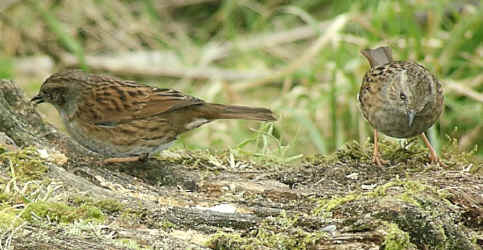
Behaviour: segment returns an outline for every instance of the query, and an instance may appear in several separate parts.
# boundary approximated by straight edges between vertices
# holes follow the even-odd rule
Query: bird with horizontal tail
[[[443,94],[441,86],[437,78],[421,65],[413,62],[403,61],[394,61],[390,47],[378,47],[380,48],[362,50],[361,54],[367,58],[371,67],[363,79],[358,98],[363,115],[374,129],[374,145],[373,160],[377,165],[382,166],[384,162],[379,155],[377,139],[378,131],[392,137],[401,138],[408,138],[420,135],[430,152],[430,159],[432,163],[441,163],[435,151],[424,133],[429,128],[438,120],[443,110]]]
[[[146,159],[150,154],[168,148],[179,134],[189,131],[217,119],[239,119],[265,121],[272,121],[276,120],[271,110],[264,108],[259,108],[209,103],[197,98],[172,89],[162,89],[140,84],[133,81],[120,80],[109,76],[92,74],[76,70],[53,74],[44,81],[38,94],[31,101],[36,105],[44,102],[52,104],[59,113],[68,133],[80,144],[90,150],[110,158],[104,161],[105,163],[126,162]]]

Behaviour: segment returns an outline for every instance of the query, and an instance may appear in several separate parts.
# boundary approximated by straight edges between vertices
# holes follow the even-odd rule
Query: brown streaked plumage
[[[390,47],[378,47],[380,48],[362,50],[361,52],[368,60],[371,67],[364,77],[358,97],[363,115],[374,129],[374,162],[380,166],[384,163],[380,158],[377,143],[377,132],[379,131],[389,136],[399,138],[408,138],[421,135],[430,152],[430,161],[441,163],[436,153],[423,133],[438,120],[443,110],[443,94],[441,86],[437,78],[421,65],[413,62],[401,61],[394,61]]]
[[[132,81],[121,80],[108,76],[91,74],[76,70],[52,74],[42,85],[39,94],[31,100],[36,104],[46,102],[52,104],[59,112],[69,134],[79,143],[90,150],[109,157],[124,157],[120,159],[110,160],[106,162],[114,162],[138,160],[152,153],[169,147],[179,134],[193,129],[217,119],[241,119],[265,121],[276,121],[270,109],[207,103],[200,99],[182,93],[172,89],[162,89],[136,83]]]

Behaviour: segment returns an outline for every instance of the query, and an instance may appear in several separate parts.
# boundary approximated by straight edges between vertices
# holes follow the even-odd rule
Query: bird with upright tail
[[[381,166],[386,162],[381,159],[378,148],[378,131],[386,135],[397,138],[408,138],[420,135],[430,152],[430,159],[432,163],[438,163],[444,166],[424,133],[428,129],[438,120],[443,110],[443,94],[441,85],[437,78],[423,66],[414,62],[393,60],[391,48],[387,47],[381,47],[374,49],[365,49],[360,52],[369,62],[370,68],[364,76],[358,97],[362,113],[365,118],[374,129],[374,143],[373,160],[377,165]]]

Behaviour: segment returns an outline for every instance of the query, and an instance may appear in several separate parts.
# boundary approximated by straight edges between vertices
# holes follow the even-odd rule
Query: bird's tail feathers
[[[270,121],[275,121],[276,119],[272,111],[266,108],[250,107],[243,106],[227,105],[208,103],[206,103],[200,106],[200,110],[204,115],[208,119],[243,119],[247,120]]]

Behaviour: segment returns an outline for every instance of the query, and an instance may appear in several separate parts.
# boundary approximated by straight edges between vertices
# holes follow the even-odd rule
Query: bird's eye
[[[400,95],[400,99],[402,100],[406,100],[407,98],[405,94],[401,92]]]
[[[58,104],[60,105],[64,103],[65,102],[64,97],[64,93],[65,89],[63,88],[50,88],[44,92],[45,94],[46,99],[52,101],[50,102]]]

